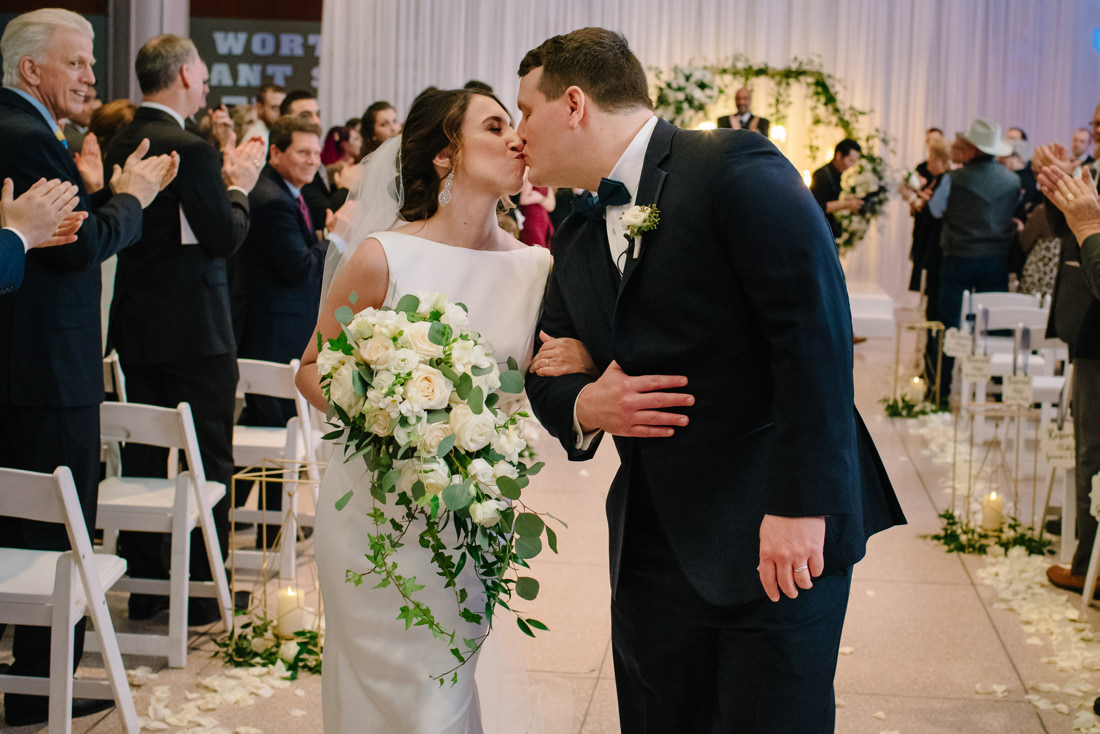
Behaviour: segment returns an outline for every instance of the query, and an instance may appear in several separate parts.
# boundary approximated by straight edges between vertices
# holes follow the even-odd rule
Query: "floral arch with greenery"
[[[863,239],[872,224],[880,215],[889,195],[889,171],[880,153],[891,150],[890,138],[879,128],[868,134],[861,133],[859,124],[869,113],[841,102],[837,90],[843,86],[816,61],[795,58],[788,67],[777,67],[753,63],[737,55],[729,63],[675,66],[670,69],[651,68],[655,88],[656,114],[684,128],[709,127],[721,111],[734,109],[733,98],[736,89],[762,80],[771,91],[769,112],[772,126],[769,137],[782,147],[786,139],[786,127],[794,89],[801,90],[799,102],[806,105],[809,116],[806,149],[810,160],[817,160],[820,153],[817,132],[823,129],[833,129],[859,142],[862,148],[862,156],[859,164],[845,172],[842,180],[845,192],[864,198],[866,203],[860,212],[836,212],[844,231],[836,243],[843,253]]]

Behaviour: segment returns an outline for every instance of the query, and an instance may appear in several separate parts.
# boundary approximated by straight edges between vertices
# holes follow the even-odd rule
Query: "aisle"
[[[911,523],[873,538],[867,557],[856,569],[836,684],[838,700],[837,731],[846,734],[1072,733],[1074,708],[1097,694],[1040,693],[1053,704],[1068,703],[1070,714],[1039,710],[1026,698],[1040,682],[1063,687],[1081,675],[1042,661],[1052,655],[1051,637],[1024,629],[1017,613],[996,607],[995,590],[978,577],[986,559],[948,554],[920,536],[940,529],[937,514],[949,500],[939,484],[949,467],[933,464],[913,421],[886,419],[878,402],[885,393],[894,349],[890,340],[873,339],[856,347],[857,398]],[[549,511],[570,525],[559,534],[559,555],[544,553],[533,565],[542,585],[540,596],[525,611],[548,624],[552,631],[522,645],[530,678],[537,687],[548,724],[544,734],[608,734],[618,731],[610,643],[607,538],[602,499],[618,464],[608,443],[591,463],[567,463],[552,440],[543,434],[535,449],[549,463],[526,496],[537,509]],[[246,706],[227,705],[209,713],[215,727],[190,731],[320,734],[320,679],[308,675]],[[202,679],[229,671],[210,657],[213,647],[209,636],[195,629],[187,670],[167,670],[155,659],[127,659],[128,667],[150,664],[159,676],[134,691],[139,713],[146,714],[160,687],[168,686],[174,711],[184,705],[186,692],[202,690]],[[74,732],[112,734],[121,731],[116,714],[77,720]],[[977,684],[1004,686],[1002,695],[976,693]],[[1100,611],[1090,609],[1086,618],[1100,631]],[[10,641],[0,642],[0,663],[9,657]],[[43,726],[6,730],[18,734],[42,731]],[[1100,685],[1100,673],[1086,676],[1089,687]],[[1079,608],[1079,596],[1063,595]],[[116,614],[122,607],[121,598],[112,605]],[[171,726],[169,733],[189,730]]]

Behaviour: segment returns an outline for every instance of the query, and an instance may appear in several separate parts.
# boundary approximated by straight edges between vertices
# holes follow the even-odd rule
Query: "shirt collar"
[[[639,186],[647,148],[658,120],[657,116],[651,116],[641,128],[627,147],[612,170],[608,177],[622,182],[630,192],[632,201],[635,199]]]
[[[148,101],[144,101],[141,106],[161,111],[170,115],[179,125],[183,129],[185,129],[185,122],[183,117],[175,110],[167,106],[157,103]]]
[[[296,199],[301,195],[301,189],[293,185],[288,181],[284,177],[282,180],[291,193],[293,198]]]
[[[7,88],[19,95],[31,103],[34,108],[39,112],[50,127],[51,131],[55,131],[58,129],[57,122],[40,100],[37,99],[25,91],[17,87],[12,86]]]

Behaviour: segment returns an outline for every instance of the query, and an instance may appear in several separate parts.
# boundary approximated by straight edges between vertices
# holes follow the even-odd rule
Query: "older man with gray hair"
[[[59,464],[71,468],[87,526],[94,529],[98,490],[100,441],[99,406],[103,399],[100,311],[100,262],[136,241],[142,229],[141,211],[175,175],[176,157],[167,155],[141,160],[149,146],[145,141],[114,172],[109,184],[90,197],[56,122],[81,110],[88,87],[94,83],[91,25],[79,15],[62,9],[42,9],[20,15],[9,22],[0,41],[4,76],[0,99],[0,172],[12,179],[14,195],[20,196],[42,178],[64,180],[78,187],[78,210],[89,213],[71,244],[27,251],[22,289],[0,298],[0,465],[38,472],[52,472]],[[19,626],[14,635],[12,674],[46,677],[49,673],[49,629]],[[64,550],[70,548],[64,527],[3,518],[0,522],[0,543],[33,549]],[[7,693],[4,716],[9,727],[47,721],[47,698]],[[85,715],[111,704],[103,701],[76,701],[73,715]],[[81,622],[75,636],[75,660],[80,660],[84,628]]]

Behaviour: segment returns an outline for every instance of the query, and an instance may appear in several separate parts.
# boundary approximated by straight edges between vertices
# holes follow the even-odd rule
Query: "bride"
[[[537,319],[550,268],[550,255],[544,248],[526,247],[499,228],[496,216],[498,202],[522,188],[525,165],[522,144],[503,105],[494,96],[468,89],[428,93],[412,106],[401,137],[389,140],[369,158],[358,187],[348,241],[324,299],[317,328],[327,340],[341,332],[334,311],[354,301],[354,309],[395,305],[405,293],[435,292],[468,306],[470,325],[491,342],[499,362],[513,356],[524,369],[530,364]],[[350,489],[368,487],[365,464],[357,459],[345,464],[339,446],[330,460],[321,487],[316,522],[316,557],[326,617],[322,694],[325,733],[475,734],[484,730],[475,674],[476,657],[459,671],[457,684],[441,686],[429,676],[452,668],[451,652],[424,627],[408,628],[395,617],[402,601],[395,588],[374,589],[369,579],[359,588],[345,581],[346,570],[368,571],[367,536],[372,530],[370,492],[359,490],[339,512],[333,504]],[[414,542],[405,544],[395,556],[400,572],[427,586],[419,595],[456,638],[476,638],[487,630],[459,619],[452,589],[444,589],[427,552]],[[304,353],[296,384],[305,396],[321,412],[328,408],[319,385],[316,341]],[[469,564],[460,580],[472,595],[482,589]]]

